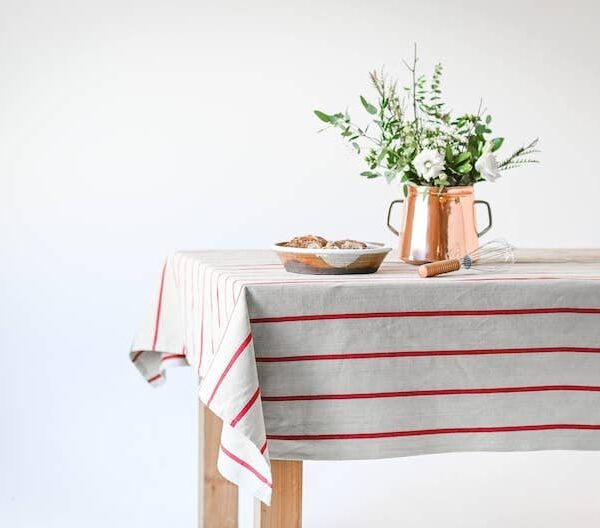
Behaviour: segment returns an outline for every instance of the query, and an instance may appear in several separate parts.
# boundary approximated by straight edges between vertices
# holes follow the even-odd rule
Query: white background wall
[[[399,189],[358,177],[362,165],[334,134],[320,134],[312,109],[359,111],[358,93],[368,93],[367,70],[383,65],[404,76],[400,58],[410,56],[412,41],[419,41],[423,66],[430,69],[438,58],[446,67],[446,97],[458,111],[474,111],[481,95],[494,117],[495,131],[512,139],[511,146],[540,135],[543,165],[507,175],[503,181],[478,186],[478,195],[493,202],[496,232],[523,246],[600,246],[598,199],[598,139],[600,75],[597,22],[600,10],[593,1],[415,2],[332,0],[319,2],[0,0],[0,525],[4,527],[192,527],[195,521],[196,467],[195,380],[188,370],[173,371],[166,388],[148,389],[127,361],[128,344],[155,290],[163,257],[179,248],[265,247],[275,240],[306,232],[393,241],[383,224],[386,203],[397,196]],[[306,463],[305,527],[528,527],[598,526],[600,522],[600,453],[528,453],[440,455],[379,462]]]

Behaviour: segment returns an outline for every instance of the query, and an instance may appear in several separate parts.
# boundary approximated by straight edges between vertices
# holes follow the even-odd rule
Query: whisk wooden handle
[[[450,259],[424,264],[418,267],[418,271],[419,275],[423,278],[431,277],[450,272],[456,271],[460,269],[461,264],[459,259]]]

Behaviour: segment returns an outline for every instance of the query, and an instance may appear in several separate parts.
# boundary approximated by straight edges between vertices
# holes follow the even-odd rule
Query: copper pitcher
[[[405,262],[418,265],[429,262],[461,257],[479,247],[478,238],[489,231],[492,226],[491,208],[488,202],[481,200],[474,200],[473,186],[447,187],[442,190],[438,188],[409,186],[406,199],[393,200],[388,208],[387,224],[390,230],[400,237],[400,257]],[[402,233],[391,224],[391,216],[394,204],[405,203]],[[486,206],[488,217],[488,225],[481,231],[477,230],[475,207],[478,203]]]

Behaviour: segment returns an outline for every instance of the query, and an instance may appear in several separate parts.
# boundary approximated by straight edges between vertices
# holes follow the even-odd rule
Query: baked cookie
[[[328,241],[326,245],[325,244],[324,249],[341,249],[341,245],[339,241]]]
[[[339,240],[332,243],[332,248],[347,249],[364,249],[368,246],[364,243],[359,241],[348,239]]]
[[[305,235],[294,238],[286,244],[289,247],[303,248],[312,249],[318,249],[322,248],[326,246],[327,242],[324,238],[318,236],[312,235]]]

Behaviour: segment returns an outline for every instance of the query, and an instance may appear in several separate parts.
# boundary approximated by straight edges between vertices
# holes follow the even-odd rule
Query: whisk
[[[423,278],[431,277],[463,269],[471,269],[481,271],[495,271],[507,264],[513,264],[515,261],[514,249],[505,239],[494,239],[480,246],[480,247],[460,258],[450,259],[429,263],[419,266],[418,273]]]

